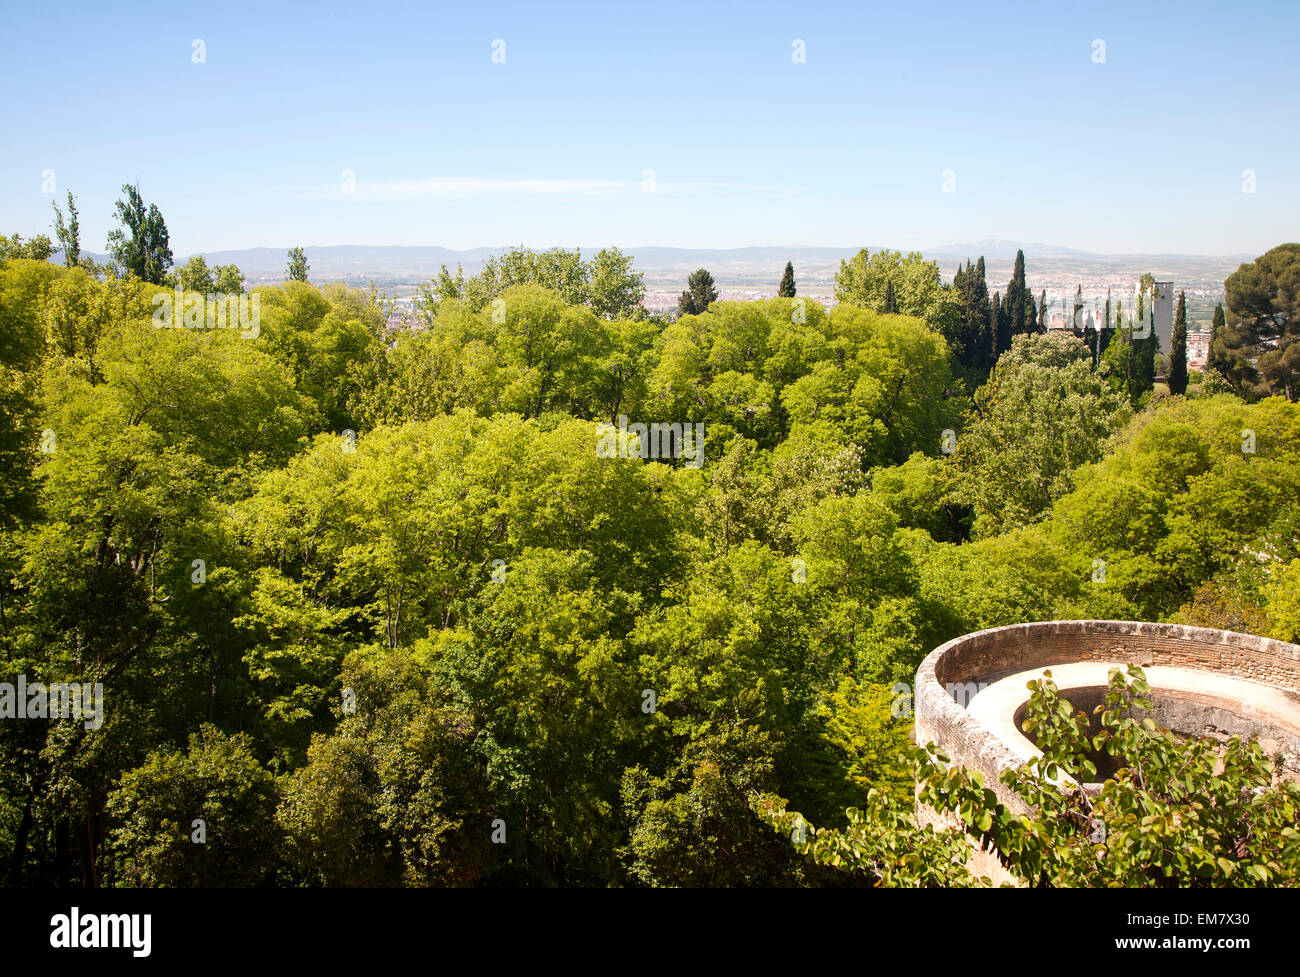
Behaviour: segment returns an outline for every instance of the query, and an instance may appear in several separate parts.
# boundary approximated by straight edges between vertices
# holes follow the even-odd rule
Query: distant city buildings
[[[1054,282],[1046,287],[1048,311],[1046,319],[1049,330],[1075,330],[1075,301],[1082,300],[1077,327],[1097,329],[1107,322],[1106,304],[1108,291],[1110,299],[1109,322],[1112,328],[1124,328],[1131,324],[1137,309],[1139,286],[1129,278],[1128,282],[1108,282],[1084,281],[1081,296],[1065,282]],[[1144,317],[1158,339],[1160,354],[1167,356],[1171,350],[1173,319],[1178,293],[1185,290],[1188,303],[1188,327],[1187,348],[1189,368],[1203,369],[1209,359],[1209,321],[1215,304],[1222,301],[1222,287],[1178,283],[1166,280],[1155,282],[1155,299],[1143,298]]]
[[[1203,370],[1208,364],[1210,335],[1209,329],[1189,330],[1187,341],[1187,358],[1189,368]]]
[[[408,331],[415,331],[425,329],[425,322],[408,307],[398,307],[389,313],[385,325],[385,332]]]

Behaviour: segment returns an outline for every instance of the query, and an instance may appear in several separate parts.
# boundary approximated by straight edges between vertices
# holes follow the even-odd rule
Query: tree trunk
[[[22,816],[15,838],[14,849],[12,853],[8,886],[12,888],[18,887],[21,881],[22,869],[33,819],[32,809],[37,787],[34,783],[25,800]]]
[[[62,889],[68,887],[68,881],[71,871],[69,849],[69,819],[65,816],[58,819],[55,829],[55,864],[57,883],[58,888]]]

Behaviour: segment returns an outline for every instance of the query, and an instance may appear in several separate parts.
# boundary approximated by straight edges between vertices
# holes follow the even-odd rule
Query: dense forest
[[[1300,409],[1296,404],[1299,244],[1273,249],[1229,279],[1207,371],[1159,370],[1138,309],[1086,335],[1047,331],[1019,258],[1013,280],[990,296],[982,258],[947,283],[922,256],[864,252],[841,269],[833,309],[799,298],[792,267],[770,301],[718,302],[708,272],[695,274],[676,317],[646,315],[639,277],[619,252],[509,252],[472,277],[446,271],[423,290],[421,329],[387,333],[384,295],[312,282],[300,251],[281,285],[258,287],[215,319],[213,293],[243,293],[239,269],[171,264],[164,225],[128,198],[114,268],[9,237],[0,242],[0,650],[5,681],[103,683],[102,725],[55,717],[0,723],[0,867],[10,885],[834,885],[883,880],[913,885],[949,838],[907,835],[914,776],[900,695],[927,651],[953,636],[1002,623],[1071,617],[1180,621],[1300,640]],[[820,825],[849,826],[870,795],[889,809],[918,874],[806,858],[775,811],[787,804]],[[630,434],[617,453],[596,451],[602,436],[633,425],[704,425],[702,466]]]

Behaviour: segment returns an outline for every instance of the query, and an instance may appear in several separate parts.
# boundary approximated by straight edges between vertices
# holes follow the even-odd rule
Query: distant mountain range
[[[699,267],[708,267],[718,281],[738,275],[747,279],[761,270],[761,280],[780,275],[787,259],[808,271],[838,268],[839,262],[856,254],[859,248],[805,247],[750,247],[730,249],[693,249],[655,246],[624,248],[647,278],[674,277]],[[313,276],[358,280],[370,278],[424,280],[436,274],[443,264],[454,270],[459,263],[468,275],[479,271],[487,257],[507,251],[508,246],[455,250],[437,246],[347,246],[308,247],[304,248]],[[1013,262],[1017,250],[1023,250],[1030,265],[1050,258],[1053,265],[1069,262],[1107,267],[1121,266],[1192,265],[1235,266],[1254,257],[1249,254],[1214,256],[1163,254],[1100,254],[1052,245],[986,239],[973,243],[944,245],[922,251],[928,259],[940,260],[941,267],[983,255],[988,263]],[[283,276],[288,249],[261,247],[202,253],[210,265],[236,263],[250,280],[273,280]],[[599,248],[582,248],[584,255],[594,254]]]
[[[459,264],[467,275],[479,272],[488,257],[506,252],[510,246],[454,250],[438,246],[311,246],[303,248],[313,277],[350,280],[423,281],[437,274],[444,263],[453,272]],[[622,249],[635,260],[636,269],[647,273],[647,278],[682,277],[699,267],[709,267],[716,277],[737,274],[746,275],[778,262],[777,277],[788,259],[811,265],[837,267],[841,259],[853,256],[858,249],[757,247],[730,249],[688,249],[665,247],[641,247]],[[280,279],[287,263],[287,248],[256,248],[202,253],[209,265],[233,263],[240,267],[250,281]],[[600,247],[582,247],[582,253],[590,258]]]
[[[939,246],[923,252],[928,255],[956,257],[964,258],[971,255],[972,259],[982,255],[988,260],[998,259],[1013,260],[1018,250],[1023,250],[1027,256],[1031,254],[1043,257],[1063,257],[1092,258],[1103,257],[1092,253],[1064,247],[1044,244],[1009,241],[998,239],[986,239],[976,242]]]
[[[1158,262],[1181,261],[1213,261],[1230,260],[1238,264],[1255,259],[1256,255],[1247,253],[1212,256],[1169,253],[1128,252],[1124,253],[1098,253],[1039,243],[1014,242],[997,239],[986,239],[976,242],[936,247],[922,252],[928,257],[977,257],[982,255],[988,260],[1014,260],[1017,250],[1023,250],[1027,261],[1032,258],[1060,258],[1103,263],[1142,260]]]
[[[945,279],[950,280],[960,262],[985,257],[990,291],[1005,288],[1018,249],[1025,252],[1029,286],[1058,294],[1080,283],[1087,289],[1130,286],[1145,271],[1175,282],[1178,287],[1208,295],[1222,289],[1223,278],[1255,255],[1101,254],[1039,243],[990,239],[968,243],[944,245],[922,251],[926,258],[937,261]],[[730,249],[693,249],[655,246],[623,248],[644,276],[649,293],[661,297],[682,290],[689,272],[706,266],[729,297],[773,295],[787,260],[793,262],[800,290],[812,296],[830,294],[840,262],[858,253],[858,248],[760,246]],[[436,275],[443,264],[453,271],[459,264],[468,276],[478,272],[489,255],[504,253],[508,246],[456,250],[437,246],[346,246],[304,247],[313,281],[375,282],[378,286],[401,294]],[[236,264],[251,284],[282,281],[285,273],[287,248],[257,248],[202,252],[209,265]],[[592,256],[600,248],[582,247],[583,255]]]

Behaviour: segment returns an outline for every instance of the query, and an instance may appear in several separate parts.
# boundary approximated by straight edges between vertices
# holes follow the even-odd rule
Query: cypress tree
[[[952,283],[953,290],[957,295],[961,305],[961,320],[959,325],[957,339],[959,348],[957,352],[957,361],[964,367],[972,367],[974,356],[974,344],[972,340],[972,331],[969,316],[969,288],[967,284],[969,261],[965,267],[959,262]]]
[[[993,343],[992,316],[987,287],[985,262],[982,256],[976,266],[968,260],[964,267],[959,264],[953,279],[953,291],[959,296],[961,307],[957,358],[968,380],[986,373],[993,361]]]
[[[1138,293],[1136,314],[1132,320],[1129,337],[1131,346],[1132,378],[1131,394],[1135,408],[1142,394],[1153,389],[1155,373],[1155,355],[1158,342],[1154,332],[1154,288],[1152,275],[1144,275]],[[1142,337],[1134,336],[1132,332],[1144,324],[1146,336]]]
[[[1092,365],[1095,368],[1099,361],[1099,339],[1100,323],[1090,311],[1081,316],[1083,339],[1089,351]],[[1080,306],[1084,305],[1080,293],[1076,297],[1076,301]]]
[[[999,326],[998,345],[998,353],[1010,348],[1011,337],[1034,331],[1035,313],[1032,296],[1028,293],[1025,283],[1025,266],[1023,250],[1018,250],[1011,279],[1002,303],[1002,309],[1007,321]]]
[[[982,367],[991,368],[995,358],[994,321],[987,286],[985,258],[981,255],[976,266],[974,286],[975,302],[975,314],[978,325],[978,339],[980,352],[979,361]]]
[[[1226,326],[1226,318],[1222,303],[1218,303],[1215,308],[1212,320],[1208,349],[1207,368],[1222,373],[1223,369],[1223,357],[1220,351],[1220,346]]]
[[[885,314],[895,314],[897,310],[893,284],[892,279],[887,279],[884,294],[882,312]]]
[[[796,294],[796,288],[794,274],[792,263],[788,261],[781,279],[778,290],[778,297],[793,298]]]
[[[993,337],[993,356],[991,360],[995,361],[1010,346],[1007,315],[1002,303],[1000,292],[995,292],[992,303],[991,318]]]
[[[1038,311],[1037,324],[1039,333],[1044,334],[1048,331],[1047,320],[1047,308],[1045,288],[1041,290]]]
[[[1155,375],[1155,359],[1158,347],[1158,339],[1153,334],[1139,341],[1137,348],[1140,389],[1144,392],[1154,389]]]
[[[1187,336],[1185,292],[1180,290],[1171,337],[1171,348],[1167,381],[1171,394],[1180,395],[1186,392],[1188,381],[1187,354],[1186,345]]]
[[[1111,293],[1108,287],[1104,313],[1104,319],[1098,334],[1098,343],[1097,362],[1099,362],[1110,342],[1112,337],[1111,308]]]

